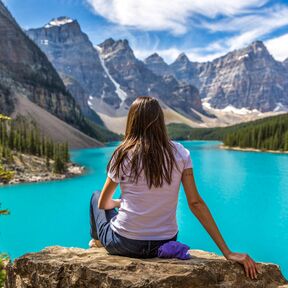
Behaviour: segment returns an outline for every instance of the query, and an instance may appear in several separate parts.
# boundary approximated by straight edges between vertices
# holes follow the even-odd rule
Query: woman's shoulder
[[[172,142],[174,146],[176,151],[175,156],[177,162],[177,159],[182,161],[184,164],[184,169],[193,167],[192,160],[190,156],[190,152],[186,147],[185,149],[184,145],[178,142],[174,141],[172,141]]]
[[[184,158],[188,156],[189,154],[190,156],[190,154],[189,150],[184,147],[184,145],[176,141],[171,141],[174,147],[175,147],[176,153],[180,154],[180,156],[184,157]]]
[[[180,150],[184,148],[185,148],[184,145],[179,142],[175,141],[176,140],[171,140],[171,142],[175,147],[176,149],[180,149]]]

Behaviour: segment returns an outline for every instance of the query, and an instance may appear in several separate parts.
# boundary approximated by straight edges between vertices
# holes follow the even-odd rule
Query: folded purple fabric
[[[158,248],[158,257],[163,258],[175,258],[183,260],[186,260],[191,258],[190,253],[189,255],[188,251],[190,247],[184,244],[177,241],[169,241]]]

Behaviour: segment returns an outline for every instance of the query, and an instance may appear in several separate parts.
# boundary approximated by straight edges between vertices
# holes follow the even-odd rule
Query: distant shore
[[[220,144],[219,147],[220,149],[229,150],[239,151],[246,152],[265,152],[279,154],[288,154],[288,151],[272,150],[268,150],[252,148],[248,148],[234,147],[226,146],[222,144]]]
[[[44,172],[35,174],[31,173],[24,173],[20,175],[16,174],[12,180],[5,184],[0,183],[0,187],[2,185],[13,184],[42,182],[46,182],[50,181],[61,180],[68,178],[70,178],[84,174],[84,172],[85,168],[74,163],[69,163],[67,168],[67,172],[63,174],[58,174],[51,172]]]
[[[10,181],[6,183],[0,182],[0,186],[5,186],[11,184],[27,183],[40,182],[45,182],[49,181],[62,180],[64,179],[82,175],[85,171],[85,167],[72,162],[67,163],[67,171],[62,174],[54,173],[51,166],[50,170],[46,166],[46,160],[42,158],[35,156],[22,154],[21,160],[18,158],[14,157],[14,163],[9,165],[5,165],[5,169],[12,171],[15,173],[13,177]],[[52,160],[50,165],[52,166]]]

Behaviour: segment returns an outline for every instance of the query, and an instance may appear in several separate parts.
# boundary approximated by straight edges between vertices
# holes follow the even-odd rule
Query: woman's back
[[[128,113],[125,135],[124,139],[114,152],[112,157],[107,166],[108,176],[100,195],[97,191],[91,196],[90,205],[91,236],[96,242],[99,238],[109,253],[126,256],[144,258],[157,256],[159,248],[165,243],[176,240],[178,229],[176,221],[176,212],[180,183],[182,181],[188,204],[190,209],[210,235],[227,259],[234,260],[244,265],[246,272],[253,280],[256,276],[256,264],[247,254],[234,253],[228,248],[207,206],[198,191],[195,183],[189,151],[179,143],[169,140],[164,119],[164,114],[157,99],[149,97],[138,97],[132,104]],[[112,199],[116,188],[119,183],[122,191],[121,199]],[[114,208],[119,208],[118,212]]]
[[[182,173],[184,169],[191,168],[192,164],[189,151],[181,144],[176,142],[172,142],[175,149],[173,149],[177,167],[174,165],[170,184],[164,181],[161,187],[149,187],[143,171],[140,174],[137,183],[127,176],[131,174],[129,170],[129,161],[125,160],[125,171],[121,170],[118,177],[112,171],[108,171],[108,175],[115,183],[120,183],[121,193],[121,205],[118,213],[110,222],[111,228],[120,235],[131,239],[144,240],[159,240],[171,238],[177,234],[178,230],[176,219],[176,210]]]

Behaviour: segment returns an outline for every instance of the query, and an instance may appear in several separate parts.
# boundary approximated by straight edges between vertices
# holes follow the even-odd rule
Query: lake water
[[[243,152],[222,150],[218,148],[219,142],[203,141],[182,142],[191,152],[198,190],[210,208],[226,241],[232,250],[239,252],[247,252],[258,261],[273,262],[279,264],[286,278],[288,275],[288,155],[251,152]],[[89,200],[92,192],[101,188],[105,180],[105,168],[115,146],[111,146],[95,149],[89,149],[73,151],[72,156],[73,160],[89,168],[87,174],[76,178],[53,182],[13,185],[0,188],[0,200],[3,208],[8,208],[12,211],[10,216],[0,217],[0,251],[9,253],[13,259],[27,252],[38,251],[46,246],[57,245],[80,247],[86,248],[89,240],[89,219],[88,214]],[[181,187],[177,214],[179,229],[179,240],[187,244],[192,248],[213,251],[220,254],[218,249],[205,231],[190,212],[186,202],[184,193]]]

